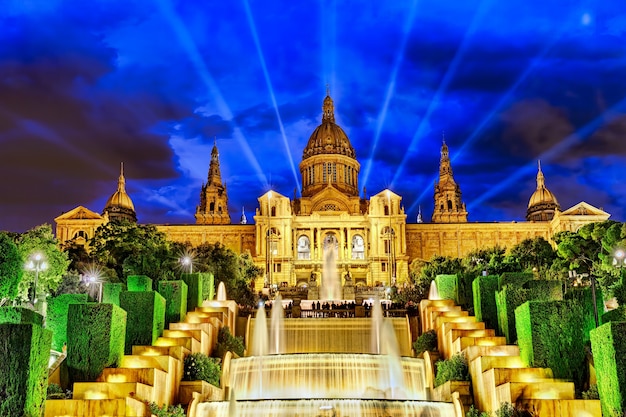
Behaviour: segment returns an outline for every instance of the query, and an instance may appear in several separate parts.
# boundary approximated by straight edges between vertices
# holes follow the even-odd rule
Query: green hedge
[[[618,308],[607,312],[602,315],[600,320],[601,324],[604,324],[615,321],[626,321],[626,306],[619,306]]]
[[[485,323],[486,328],[493,329],[498,329],[498,319],[496,301],[496,293],[498,290],[498,283],[499,277],[495,275],[494,275],[476,277],[472,283],[472,287],[474,307],[474,312],[477,320]]]
[[[561,281],[538,280],[536,281],[528,281],[524,284],[525,288],[510,284],[505,285],[502,289],[496,293],[496,301],[498,320],[498,328],[501,334],[506,337],[507,343],[512,344],[517,340],[515,321],[515,309],[527,301],[534,300],[560,300],[563,298]]]
[[[52,335],[50,331],[37,324],[29,323],[2,323],[0,327],[0,378],[0,416],[9,416],[39,417],[43,414],[48,382],[48,364]]]
[[[86,303],[88,304],[70,304],[68,309],[67,354],[66,360],[71,381],[94,381],[106,367],[113,367],[118,365],[124,353],[124,345],[126,329],[127,315],[125,311],[113,304]]]
[[[127,313],[127,321],[125,343],[125,350],[126,354],[132,354],[132,345],[152,345],[163,332],[165,319],[165,300],[159,293],[152,291],[139,292],[125,291],[120,294],[120,307],[124,309]]]
[[[166,324],[184,321],[187,310],[187,302],[188,288],[186,283],[181,280],[177,280],[173,281],[160,281],[158,285],[158,292],[163,296],[166,301],[165,318]]]
[[[458,278],[456,274],[451,275],[449,274],[442,274],[436,276],[435,280],[439,296],[442,299],[451,299],[455,301],[455,303],[459,304],[458,283]]]
[[[153,291],[152,283],[152,279],[145,275],[131,275],[127,277],[127,285],[128,291],[140,292],[141,291]]]
[[[215,291],[214,274],[209,272],[201,273],[202,285],[202,300],[213,300],[215,296]]]
[[[46,322],[46,327],[53,332],[52,341],[52,349],[58,351],[62,351],[63,345],[67,340],[67,324],[69,304],[75,304],[86,303],[88,300],[88,294],[62,294],[50,299],[48,303]]]
[[[21,307],[10,307],[0,307],[0,323],[27,324],[35,324],[41,326],[43,325],[43,316],[33,310],[27,308]]]
[[[560,300],[558,301],[529,301],[523,304],[515,310],[516,325],[520,355],[526,366],[551,368],[555,378],[573,380],[579,390],[583,388],[586,378],[585,365],[585,315],[583,307],[578,300]]]
[[[622,412],[626,409],[626,322],[610,322],[599,327],[591,332],[591,343],[597,379],[597,383],[602,409],[603,416],[608,417],[622,416]]]
[[[203,279],[203,274],[198,273],[194,273],[190,274],[186,273],[181,275],[182,280],[186,283],[188,287],[187,304],[187,311],[194,311],[196,307],[201,306],[203,301],[202,297]]]
[[[582,325],[584,341],[586,343],[590,341],[590,334],[591,330],[595,329],[596,325],[593,306],[593,295],[590,287],[573,287],[565,295],[563,299],[575,301],[582,307],[583,313],[583,325]],[[604,310],[604,305],[602,291],[598,288],[596,288],[596,306],[598,313],[598,324],[602,324],[602,317]]]
[[[534,275],[532,273],[518,272],[508,272],[500,274],[498,284],[499,290],[502,290],[505,285],[517,286],[520,287],[525,283],[534,279]]]
[[[102,303],[107,303],[114,304],[119,306],[119,295],[122,291],[126,291],[126,285],[122,283],[110,283],[108,282],[103,284],[103,288]]]

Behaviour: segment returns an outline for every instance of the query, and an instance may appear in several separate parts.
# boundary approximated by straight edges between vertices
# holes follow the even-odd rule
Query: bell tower
[[[230,224],[231,220],[228,210],[228,201],[226,185],[222,183],[221,176],[218,151],[215,141],[211,154],[211,160],[209,168],[207,183],[202,185],[200,197],[200,204],[197,208],[195,216],[196,220],[196,224]]]
[[[465,204],[461,200],[461,193],[459,185],[454,180],[449,155],[449,151],[444,138],[441,150],[441,155],[439,173],[439,180],[435,182],[434,199],[434,210],[432,218],[432,223],[462,223],[467,222],[467,212]]]

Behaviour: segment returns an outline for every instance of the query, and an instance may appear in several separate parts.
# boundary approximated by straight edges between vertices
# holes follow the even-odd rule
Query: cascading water
[[[343,298],[341,284],[336,267],[336,252],[334,246],[331,246],[326,249],[324,255],[324,263],[322,271],[322,279],[320,289],[320,299],[324,301],[340,300]]]
[[[217,301],[226,301],[227,299],[226,291],[224,282],[220,281],[219,285],[218,283],[217,296]]]
[[[264,306],[262,302],[257,310],[250,349],[251,356],[263,356],[268,354],[268,348],[269,344],[268,339],[268,330],[266,314]]]
[[[269,354],[276,354],[285,353],[284,321],[284,311],[282,303],[282,298],[279,293],[273,301],[270,317],[270,333]]]
[[[377,297],[373,304],[371,315],[371,352],[375,354],[381,354],[381,341],[382,331],[383,317],[382,306],[380,301]]]
[[[430,285],[429,291],[428,300],[439,300],[442,298],[440,298],[436,284],[437,283],[433,280]]]

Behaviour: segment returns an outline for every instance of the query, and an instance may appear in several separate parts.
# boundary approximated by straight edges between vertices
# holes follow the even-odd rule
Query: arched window
[[[308,236],[303,235],[298,238],[297,245],[297,259],[302,260],[309,260],[310,258],[310,241],[308,237]]]
[[[386,205],[384,207],[384,215],[388,216],[389,214],[389,207],[390,206]]]
[[[448,210],[452,210],[453,205],[451,200],[448,200],[447,202],[448,206]]]
[[[82,230],[80,230],[74,234],[73,239],[81,238],[87,240],[88,240],[88,236],[86,232]]]
[[[209,205],[209,211],[212,212],[215,210],[215,203],[213,202],[212,201]]]
[[[352,239],[352,259],[364,259],[365,246],[363,237],[359,235],[355,235]]]
[[[392,242],[394,238],[394,230],[388,226],[387,226],[382,229],[381,236],[383,238],[384,242],[384,246],[385,254],[389,254],[392,246]]]
[[[274,217],[276,216],[276,207],[274,206],[272,207],[271,208],[271,216]]]
[[[329,233],[324,239],[323,244],[324,257],[326,257],[326,254],[328,250],[332,250],[334,251],[335,259],[339,258],[338,257],[338,242],[337,238],[333,233]]]

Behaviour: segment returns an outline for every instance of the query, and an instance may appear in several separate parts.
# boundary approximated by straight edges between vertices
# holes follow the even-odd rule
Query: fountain
[[[330,245],[324,252],[324,263],[322,271],[322,278],[320,292],[320,299],[324,301],[342,300],[342,291],[340,279],[337,273],[336,264],[336,252],[334,246]]]
[[[436,284],[437,283],[433,280],[430,285],[428,297],[428,300],[441,300],[438,291]]]
[[[284,327],[284,311],[282,303],[282,298],[279,293],[274,300],[272,305],[270,327],[270,337],[269,354],[279,354],[285,352]]]
[[[274,417],[292,416],[363,417],[426,417],[455,416],[452,403],[439,403],[428,401],[429,395],[424,359],[412,358],[410,330],[406,318],[384,318],[380,299],[374,302],[370,318],[285,318],[280,295],[273,302],[268,340],[268,326],[264,305],[260,305],[255,317],[248,320],[250,340],[246,340],[248,348],[246,357],[229,359],[224,365],[229,371],[224,382],[224,391],[229,394],[223,401],[201,402],[195,406],[195,417],[255,417],[260,415]],[[320,299],[328,301],[341,299],[341,288],[335,265],[335,252],[332,246],[325,253]]]
[[[218,283],[217,296],[217,301],[225,301],[227,300],[226,291],[225,287],[224,282],[220,281],[219,285]]]

